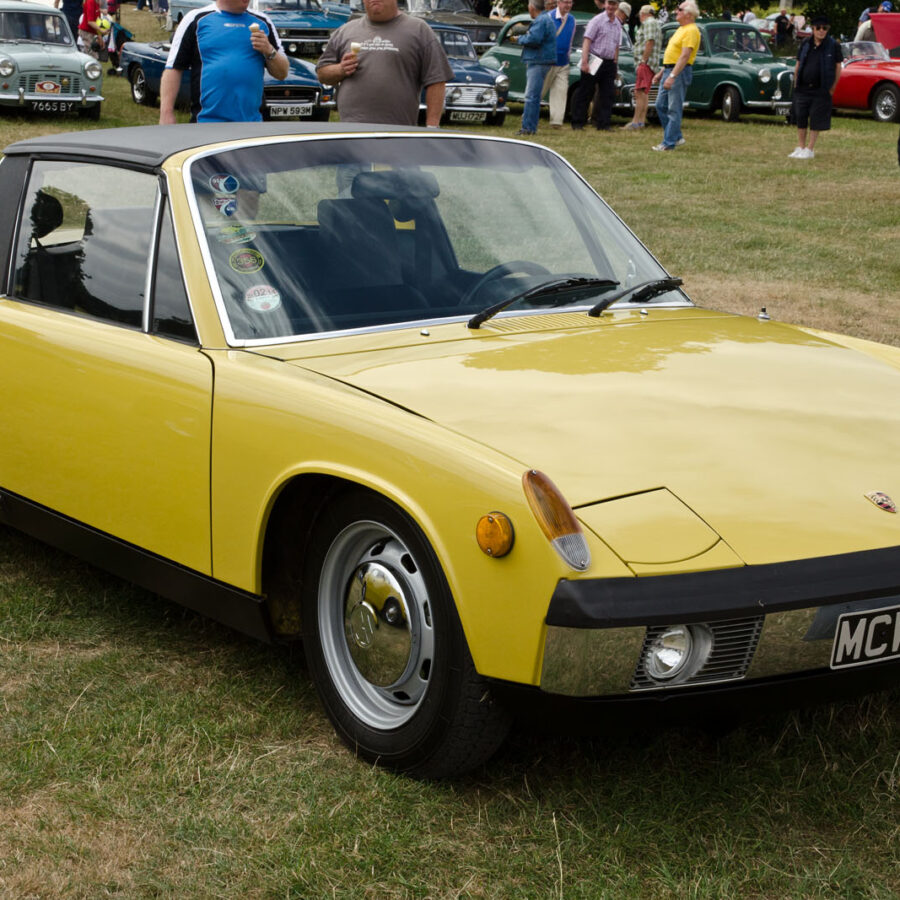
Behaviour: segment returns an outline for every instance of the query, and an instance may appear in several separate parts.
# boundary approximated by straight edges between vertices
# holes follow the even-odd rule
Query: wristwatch
[[[275,58],[278,52],[276,48],[272,48],[272,52],[265,56],[265,61],[270,61]]]

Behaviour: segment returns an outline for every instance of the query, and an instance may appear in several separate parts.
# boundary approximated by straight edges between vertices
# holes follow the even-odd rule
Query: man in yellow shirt
[[[695,0],[681,0],[676,9],[676,18],[679,26],[666,46],[662,70],[654,76],[653,83],[660,83],[656,104],[656,109],[664,130],[662,142],[652,148],[657,151],[670,151],[685,143],[681,130],[683,106],[687,89],[692,80],[692,66],[700,45],[701,35],[695,23],[699,10]]]

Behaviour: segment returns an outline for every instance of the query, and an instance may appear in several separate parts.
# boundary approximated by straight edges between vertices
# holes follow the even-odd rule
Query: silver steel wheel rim
[[[324,660],[339,696],[355,716],[372,729],[389,730],[407,723],[420,707],[427,689],[434,649],[434,636],[428,592],[416,559],[398,536],[384,525],[368,521],[355,522],[337,535],[327,551],[320,576],[318,596],[318,626]]]
[[[144,74],[142,70],[138,70],[135,75],[133,83],[133,94],[138,101],[142,101],[145,97],[146,91],[146,83]]]
[[[878,96],[876,102],[876,108],[881,119],[887,121],[893,120],[897,110],[897,103],[895,95],[890,90],[882,90]]]

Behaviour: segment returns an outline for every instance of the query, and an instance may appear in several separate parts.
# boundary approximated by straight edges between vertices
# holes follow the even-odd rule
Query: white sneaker
[[[805,151],[803,147],[798,146],[789,154],[789,158],[802,158]]]
[[[681,146],[685,144],[686,142],[685,138],[682,137],[677,140],[675,146]]]
[[[813,159],[815,155],[813,150],[809,148],[806,148],[802,158],[807,159]]]

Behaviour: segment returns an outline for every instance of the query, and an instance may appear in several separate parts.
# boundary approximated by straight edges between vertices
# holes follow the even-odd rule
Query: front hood
[[[449,57],[448,60],[453,71],[454,81],[478,84],[493,85],[498,72],[487,69],[477,61]]]
[[[37,45],[25,43],[4,43],[0,46],[0,57],[8,56],[14,60],[19,72],[28,72],[39,69],[62,74],[82,74],[84,65],[92,58],[75,50],[72,46]]]
[[[298,346],[271,355],[296,355],[294,362],[386,399],[508,455],[524,469],[532,466],[549,474],[575,508],[663,487],[687,506],[749,563],[818,556],[900,544],[900,515],[887,514],[863,496],[869,491],[884,491],[900,502],[900,353],[883,347],[884,357],[896,353],[897,367],[819,335],[768,321],[683,309],[620,314],[598,320],[575,314],[502,318],[470,333],[463,325],[434,329],[430,337],[408,332],[393,336],[391,349],[300,359],[314,351]]]

